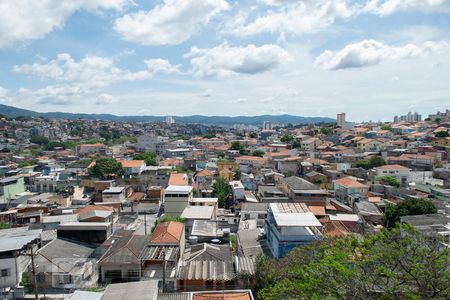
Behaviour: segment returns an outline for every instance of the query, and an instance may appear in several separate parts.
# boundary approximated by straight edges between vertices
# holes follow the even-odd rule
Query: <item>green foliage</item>
[[[220,177],[218,178],[217,178],[213,185],[213,190],[212,194],[213,196],[218,198],[218,204],[220,208],[223,208],[231,193],[231,188],[229,184],[224,178]]]
[[[375,178],[379,181],[386,183],[391,186],[400,187],[400,181],[396,178],[392,176],[382,176]]]
[[[237,238],[235,234],[231,234],[229,237],[231,245],[233,255],[236,255],[237,243]]]
[[[170,222],[172,221],[181,223],[185,223],[186,220],[183,218],[179,216],[163,216],[163,217],[156,220],[153,227],[152,226],[151,233],[153,233],[156,228],[156,227],[159,223]]]
[[[294,136],[290,134],[287,133],[285,134],[281,137],[280,141],[284,143],[289,143],[293,141],[294,141]]]
[[[381,166],[386,164],[385,160],[380,156],[373,156],[368,160],[358,160],[355,165],[358,169],[359,168],[369,169]]]
[[[441,138],[450,137],[450,135],[448,131],[439,131],[435,133],[435,137]]]
[[[292,148],[295,148],[293,149],[297,148],[301,148],[301,142],[300,142],[296,140],[292,143]]]
[[[242,155],[247,155],[248,153],[248,152],[245,148],[245,147],[242,143],[238,141],[233,141],[229,149],[230,150],[240,151],[238,152]]]
[[[158,164],[156,160],[156,153],[152,152],[145,152],[143,153],[139,153],[134,155],[133,159],[136,160],[144,160],[147,166],[157,166]]]
[[[99,158],[99,159],[96,160],[96,165],[89,169],[89,174],[91,177],[96,178],[105,179],[110,174],[115,174],[118,176],[122,176],[124,172],[123,168],[122,168],[121,164],[114,159],[108,158]]]
[[[387,130],[391,131],[392,130],[392,126],[388,125],[382,125],[381,128],[383,130]]]
[[[91,144],[104,143],[100,140],[96,139],[91,139],[87,140],[83,143],[87,144]]]
[[[450,250],[446,247],[442,247],[440,238],[430,238],[421,234],[409,226],[403,226],[391,230],[383,229],[379,233],[366,235],[363,240],[351,235],[340,238],[328,239],[313,245],[295,248],[288,256],[279,260],[262,257],[257,258],[255,279],[258,298],[263,300],[298,299],[449,299],[450,291],[448,283],[450,279],[450,272],[448,266],[450,259]]]
[[[31,159],[33,160],[28,160],[20,162],[18,165],[19,168],[23,168],[29,166],[35,165],[37,162],[37,160],[35,159]]]
[[[329,136],[333,135],[333,129],[328,127],[324,127],[320,129],[320,133],[324,135]]]
[[[74,141],[65,141],[61,143],[63,144],[62,145],[64,149],[75,149],[77,145]]]
[[[49,143],[50,142],[48,138],[43,136],[34,136],[30,138],[30,142],[36,144],[41,145],[45,145]]]
[[[216,137],[217,136],[213,133],[208,133],[204,135],[203,138],[207,139],[211,139]]]
[[[383,217],[383,225],[388,228],[394,227],[396,223],[400,221],[400,217],[404,216],[415,215],[433,214],[437,213],[437,209],[434,204],[430,201],[422,199],[412,199],[410,200],[406,200],[400,204],[396,205],[391,204],[386,207]]]
[[[33,289],[32,283],[31,281],[31,277],[29,273],[27,272],[23,272],[22,275],[22,279],[20,283],[20,285],[24,287],[25,293],[31,293]]]
[[[252,153],[253,156],[264,157],[262,156],[266,153],[264,151],[260,150],[256,150]]]
[[[8,229],[12,227],[13,226],[9,223],[4,222],[0,222],[0,229]]]
[[[250,138],[257,138],[258,136],[259,135],[255,132],[250,132],[249,135]]]

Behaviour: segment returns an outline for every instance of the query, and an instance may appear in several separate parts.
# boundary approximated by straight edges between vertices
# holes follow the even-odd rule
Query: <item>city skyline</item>
[[[200,4],[190,0],[140,1],[117,0],[65,2],[0,1],[0,103],[41,112],[52,111],[87,113],[109,113],[117,115],[227,115],[231,116],[244,115],[285,114],[336,118],[336,113],[345,112],[349,121],[375,120],[388,121],[409,111],[417,111],[424,116],[446,108],[450,105],[450,88],[447,83],[450,67],[449,18],[450,6],[448,1],[356,1],[334,0],[306,1],[276,0],[242,1],[208,0]]]

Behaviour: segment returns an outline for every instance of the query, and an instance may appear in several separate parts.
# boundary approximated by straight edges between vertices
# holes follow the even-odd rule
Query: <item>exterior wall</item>
[[[124,202],[126,201],[125,192],[123,192],[119,194],[113,194],[103,193],[102,196],[102,202]]]
[[[121,276],[121,277],[116,279],[124,282],[131,281],[138,281],[140,278],[140,265],[138,262],[137,264],[117,265],[103,265],[105,264],[100,265],[101,273],[101,277],[100,278],[102,283],[111,283],[112,278],[106,278],[106,275],[108,271],[115,271],[120,272]],[[138,271],[138,277],[133,277],[136,275],[134,272],[135,272]],[[130,274],[130,272],[134,273],[134,274]]]
[[[2,198],[7,202],[17,194],[25,192],[25,188],[24,179],[23,177],[18,177],[16,183],[8,185],[2,186],[0,186],[0,198]]]
[[[16,264],[16,259],[14,258],[6,258],[4,259],[0,259],[0,270],[8,270],[8,276],[3,277],[0,273],[0,286],[1,288],[12,287],[16,286],[19,282],[18,281],[18,274]]]
[[[171,195],[167,193],[164,197],[164,207],[165,213],[166,215],[175,216],[181,215],[184,209],[188,206],[190,198],[191,199],[192,198],[190,194],[186,194],[185,196],[181,197],[171,197]]]
[[[408,170],[383,170],[379,169],[378,168],[376,177],[383,176],[391,176],[395,178],[400,181],[401,185],[402,186],[406,186],[410,181],[410,171]]]

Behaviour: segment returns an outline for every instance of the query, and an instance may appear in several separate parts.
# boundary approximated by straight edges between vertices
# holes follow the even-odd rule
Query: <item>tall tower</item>
[[[342,113],[338,113],[337,116],[337,126],[342,128],[342,126],[343,128],[346,122],[345,118],[345,114],[343,111]]]

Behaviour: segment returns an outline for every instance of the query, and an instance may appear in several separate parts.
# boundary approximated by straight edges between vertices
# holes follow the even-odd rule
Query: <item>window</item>
[[[1,277],[6,277],[10,276],[10,269],[1,269],[0,274]]]

